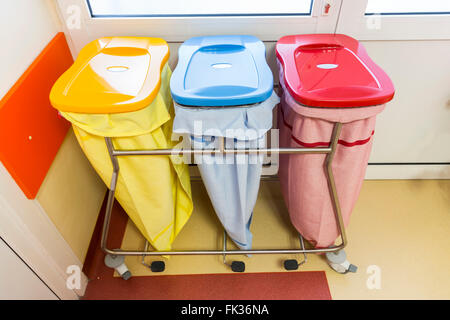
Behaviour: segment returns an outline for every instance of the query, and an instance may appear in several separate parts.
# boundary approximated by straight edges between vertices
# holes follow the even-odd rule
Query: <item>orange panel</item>
[[[74,62],[63,33],[58,33],[15,84],[0,102],[0,160],[6,168],[27,197],[32,200],[36,195],[68,131],[70,124],[58,115],[57,111],[50,105],[49,96],[52,87],[55,82]]]

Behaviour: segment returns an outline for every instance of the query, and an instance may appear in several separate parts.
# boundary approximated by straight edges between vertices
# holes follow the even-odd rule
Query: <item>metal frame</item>
[[[267,254],[304,254],[304,259],[299,265],[303,264],[306,260],[306,254],[318,253],[336,252],[343,249],[347,244],[347,239],[334,179],[332,168],[332,164],[342,127],[342,123],[335,123],[332,134],[330,146],[325,148],[275,148],[253,149],[226,149],[222,137],[218,148],[213,150],[187,149],[129,150],[118,150],[114,148],[111,138],[105,137],[106,144],[113,166],[113,171],[109,191],[101,239],[101,248],[105,253],[118,256],[142,256],[144,261],[145,256],[195,255],[223,255],[225,264],[225,259],[226,255]],[[224,230],[224,241],[222,250],[195,250],[173,251],[147,251],[148,247],[148,240],[146,243],[144,251],[134,250],[133,251],[117,249],[113,250],[107,248],[107,240],[112,210],[119,171],[119,165],[117,157],[122,156],[157,155],[212,154],[257,154],[260,153],[301,154],[327,154],[325,164],[330,196],[334,205],[336,219],[342,242],[338,245],[327,248],[315,249],[305,249],[302,235],[299,235],[301,249],[263,249],[241,250],[227,250],[226,232]]]

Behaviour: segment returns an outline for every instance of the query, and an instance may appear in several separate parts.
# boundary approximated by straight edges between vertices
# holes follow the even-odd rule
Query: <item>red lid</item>
[[[278,41],[276,47],[277,58],[283,64],[285,85],[296,101],[307,106],[322,107],[356,107],[378,105],[392,100],[394,93],[394,88],[392,82],[385,72],[370,59],[364,47],[356,40],[348,36],[340,34],[311,34],[309,35],[299,35],[285,36]]]

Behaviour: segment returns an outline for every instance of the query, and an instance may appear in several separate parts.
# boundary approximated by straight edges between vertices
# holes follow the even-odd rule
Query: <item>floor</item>
[[[358,266],[358,273],[342,275],[331,270],[322,256],[309,255],[307,263],[300,268],[304,271],[325,271],[331,293],[333,299],[450,299],[450,180],[387,180],[383,181],[369,180],[364,182],[361,194],[354,210],[348,231],[349,244],[346,250],[350,262]],[[298,240],[294,229],[290,224],[280,191],[278,182],[262,182],[258,201],[256,205],[252,229],[254,236],[254,248],[267,248],[298,247]],[[213,211],[202,182],[193,182],[192,186],[195,206],[195,210],[190,220],[174,243],[174,249],[211,249],[222,248],[222,230],[220,224]],[[230,269],[222,263],[222,256],[176,256],[166,259],[166,275],[214,273],[230,273]],[[251,257],[242,256],[228,257],[228,262],[233,259],[245,261],[247,272],[286,272],[282,267],[283,259],[296,257],[299,261],[303,256],[255,255]],[[128,222],[122,244],[122,248],[130,249],[143,248],[144,242],[132,223]],[[160,276],[151,272],[141,264],[141,257],[126,257],[126,263],[134,276]],[[146,259],[147,264],[156,258],[151,257]]]

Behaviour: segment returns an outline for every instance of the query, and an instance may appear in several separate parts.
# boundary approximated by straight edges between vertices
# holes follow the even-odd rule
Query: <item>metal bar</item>
[[[225,151],[225,138],[223,137],[218,137],[219,139],[219,153],[224,153]]]
[[[142,264],[147,267],[150,268],[151,266],[145,262],[145,257],[147,256],[143,255],[142,256],[141,264]],[[148,251],[148,248],[149,244],[148,240],[146,240],[144,248],[144,251]]]
[[[223,263],[226,264],[227,264],[226,261],[227,243],[227,235],[225,230],[224,229],[223,238]]]
[[[299,239],[300,245],[302,250],[305,250],[304,240],[302,235],[299,232]],[[306,263],[307,261],[307,255],[304,251],[303,256],[304,256],[303,260],[297,265],[300,266]]]
[[[168,149],[146,150],[114,150],[113,153],[114,156],[127,156],[150,155],[164,155],[207,154],[263,154],[268,153],[291,154],[299,154],[303,153],[308,154],[314,154],[331,153],[333,149],[329,148],[266,148],[264,149],[225,149],[222,151],[218,149],[205,150],[201,149]]]
[[[344,225],[342,215],[341,208],[336,188],[332,167],[332,163],[335,155],[339,137],[342,129],[342,123],[335,123],[332,134],[331,145],[332,152],[327,155],[325,163],[326,167],[327,179],[329,187],[330,196],[332,200],[338,226],[339,231],[341,236],[342,241],[341,245],[343,249],[347,244],[347,239]]]
[[[106,251],[107,249],[107,237],[109,232],[109,228],[111,216],[112,208],[114,200],[114,194],[115,194],[114,190],[109,190],[108,198],[107,202],[106,211],[103,224],[101,242],[101,246],[102,250]]]
[[[136,256],[168,256],[175,255],[173,256],[182,255],[236,255],[259,254],[287,254],[318,253],[335,252],[344,249],[342,245],[333,247],[318,249],[263,249],[241,250],[195,250],[173,251],[154,251],[150,252],[142,251],[130,251],[118,249],[114,250],[108,249],[103,250],[107,253],[113,255]]]
[[[107,145],[108,152],[110,156],[113,168],[110,187],[109,188],[108,198],[107,202],[106,209],[102,231],[101,243],[101,247],[104,251],[108,250],[107,247],[107,237],[109,232],[109,228],[111,216],[114,200],[115,192],[117,184],[119,170],[119,166],[117,158],[113,155],[114,148],[110,137],[105,137],[106,147]]]

